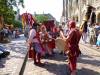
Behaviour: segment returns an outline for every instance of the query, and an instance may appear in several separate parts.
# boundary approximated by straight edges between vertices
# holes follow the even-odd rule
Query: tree
[[[20,4],[23,8],[24,7],[23,2],[24,4],[23,0],[7,0],[7,4],[10,8],[17,7],[17,9]]]
[[[43,22],[48,20],[48,17],[42,14],[38,15],[35,16],[38,23],[43,23]]]
[[[4,18],[4,22],[8,24],[12,24],[15,18],[15,14],[17,12],[12,9],[15,7],[19,7],[17,6],[22,5],[24,8],[23,1],[24,0],[0,0],[0,16],[1,14]]]
[[[13,25],[16,29],[16,26],[18,28],[22,28],[22,24],[21,21],[15,20],[13,21]]]
[[[9,25],[14,24],[15,25],[15,27],[21,26],[20,22],[15,21],[15,13],[16,13],[16,11],[14,11],[13,9],[15,7],[18,9],[18,7],[19,5],[22,5],[22,7],[24,7],[24,5],[23,5],[23,0],[0,0],[0,16],[3,16],[4,22],[5,24],[9,24]],[[3,35],[2,36],[0,31],[0,43],[1,41],[4,41],[4,36]],[[3,26],[3,24],[2,24],[0,29],[2,29]],[[2,23],[2,22],[1,23]]]

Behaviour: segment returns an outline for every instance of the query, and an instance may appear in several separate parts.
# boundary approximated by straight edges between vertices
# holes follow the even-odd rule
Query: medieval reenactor
[[[45,50],[46,54],[51,56],[52,54],[52,50],[49,44],[51,44],[48,42],[52,41],[52,36],[50,36],[46,29],[45,25],[42,25],[40,31],[41,29],[40,35],[40,39],[43,46]]]
[[[40,41],[39,39],[40,39],[38,34],[37,31],[37,23],[34,23],[32,27],[30,29],[28,42],[30,47],[30,51],[31,49],[34,50],[28,53],[33,53],[34,64],[37,65],[41,66],[45,64],[41,63],[41,55],[43,51],[43,47],[42,49]]]
[[[70,21],[69,24],[69,29],[70,27],[68,34],[67,39],[66,37],[66,42],[67,46],[65,47],[69,47],[67,49],[68,58],[70,71],[71,71],[71,75],[76,75],[76,71],[77,61],[77,56],[78,58],[81,52],[79,48],[79,44],[78,46],[81,36],[81,35],[79,31],[76,27],[76,23],[74,21]]]

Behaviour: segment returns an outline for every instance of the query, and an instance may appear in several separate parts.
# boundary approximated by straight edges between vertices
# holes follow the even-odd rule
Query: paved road
[[[27,48],[25,42],[25,38],[21,37],[20,39],[15,40],[8,44],[3,45],[9,50],[10,50],[11,54],[8,58],[0,60],[0,75],[18,75],[17,73],[20,69],[23,63],[23,61],[27,51],[26,52]],[[25,70],[24,75],[70,75],[66,73],[68,73],[68,69],[67,64],[68,62],[66,61],[66,57],[62,55],[57,54],[53,57],[51,57],[47,59],[42,59],[42,63],[43,62],[47,64],[43,67],[40,67],[36,66],[33,64],[33,60],[30,60],[30,58],[27,62]],[[82,52],[82,54],[78,60],[78,68],[77,66],[78,72],[77,71],[78,75],[100,75],[100,52],[98,52],[90,48],[83,45],[80,45],[80,48]]]
[[[82,51],[82,55],[79,59],[78,64],[78,75],[100,75],[100,52],[97,51],[90,48],[89,46],[87,47],[84,45],[80,45]]]
[[[48,59],[44,59],[41,61],[46,63],[47,64],[43,67],[39,67],[34,65],[32,60],[29,59],[27,62],[26,68],[24,74],[25,75],[70,75],[66,73],[68,73],[68,68],[66,64],[69,63],[65,60],[66,58],[64,56],[57,54],[55,56]],[[77,70],[78,68],[77,74],[80,75],[100,75],[100,53],[83,45],[80,45],[81,51],[82,51],[82,55],[81,55],[79,59],[78,57],[78,65]]]
[[[4,45],[2,46],[6,47],[6,49],[10,51],[10,56],[7,58],[0,60],[0,75],[18,75],[18,73],[20,70],[22,66],[25,56],[27,52],[27,47],[25,43],[25,39],[23,35],[19,38],[14,40],[10,43],[6,44],[0,44],[0,45]]]
[[[44,59],[41,61],[45,63],[45,66],[41,67],[36,66],[34,65],[32,60],[29,59],[27,63],[26,68],[24,74],[25,75],[66,75],[67,71],[66,68],[67,70],[66,64],[65,57],[61,55],[57,54],[53,57],[49,57],[48,59]]]

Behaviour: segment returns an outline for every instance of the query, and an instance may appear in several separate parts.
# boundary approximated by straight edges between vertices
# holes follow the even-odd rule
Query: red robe
[[[69,44],[69,51],[70,49],[69,58],[69,64],[71,71],[76,70],[76,66],[77,58],[78,57],[80,53],[79,47],[78,43],[79,45],[79,41],[81,36],[78,30],[77,29],[73,29],[69,31],[69,35],[68,35],[70,39],[68,42]]]

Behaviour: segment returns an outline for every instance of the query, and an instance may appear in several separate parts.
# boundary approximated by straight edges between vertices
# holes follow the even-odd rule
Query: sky
[[[20,6],[20,14],[25,13],[27,11],[29,13],[34,14],[35,11],[37,14],[40,14],[47,13],[45,14],[49,13],[53,15],[56,19],[58,21],[60,21],[60,18],[62,14],[62,11],[63,7],[62,9],[63,5],[63,0],[24,0],[24,2],[25,8],[21,8]]]

